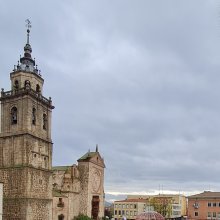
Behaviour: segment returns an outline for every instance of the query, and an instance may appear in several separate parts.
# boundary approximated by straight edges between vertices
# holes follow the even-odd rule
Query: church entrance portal
[[[99,208],[99,203],[100,201],[99,196],[93,196],[92,201],[92,211],[91,215],[92,213],[92,218],[95,220],[99,219],[98,218]]]

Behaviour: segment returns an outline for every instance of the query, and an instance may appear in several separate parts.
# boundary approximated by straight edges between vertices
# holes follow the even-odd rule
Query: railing
[[[4,89],[1,90],[1,98],[6,98],[12,96],[12,97],[15,96],[23,94],[29,94],[41,101],[50,106],[52,106],[52,101],[50,96],[48,100],[46,97],[45,97],[41,95],[42,94],[34,90],[29,87],[23,87],[25,88],[16,89],[9,91],[4,92]]]
[[[36,66],[24,64],[19,65],[18,63],[18,65],[14,65],[14,67],[13,72],[22,71],[26,72],[30,72],[34,73],[39,76],[41,77],[41,72],[42,71],[38,70],[37,65]]]

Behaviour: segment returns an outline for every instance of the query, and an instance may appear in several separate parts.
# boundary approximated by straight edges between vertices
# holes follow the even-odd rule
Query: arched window
[[[38,93],[42,92],[40,91],[40,87],[37,83],[36,88],[36,92]]]
[[[25,80],[25,81],[24,85],[25,89],[30,89],[31,88],[31,84],[29,80]]]
[[[11,124],[17,124],[17,108],[15,107],[14,106],[11,110]]]
[[[36,123],[36,109],[34,107],[32,110],[32,124],[35,125]]]
[[[62,214],[58,215],[58,220],[64,220],[64,216],[65,215]]]
[[[46,130],[47,128],[47,115],[45,114],[43,114],[43,129]]]
[[[19,85],[18,80],[15,80],[14,85],[14,89],[17,90],[19,89]]]

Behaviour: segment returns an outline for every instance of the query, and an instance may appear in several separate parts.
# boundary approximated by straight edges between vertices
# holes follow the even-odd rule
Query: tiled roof
[[[189,198],[220,198],[220,192],[213,192],[209,191],[205,191],[202,193],[190,196],[187,197]]]
[[[147,199],[127,199],[123,200],[115,201],[116,202],[127,202],[125,203],[134,202],[146,202],[149,200]]]
[[[92,157],[98,153],[96,152],[88,152],[85,154],[80,158],[77,160],[86,160]]]
[[[148,212],[144,212],[140,214],[136,217],[136,220],[165,220],[165,219],[160,213],[153,211],[146,211]]]
[[[51,168],[53,169],[52,170],[66,171],[70,166],[55,166]]]

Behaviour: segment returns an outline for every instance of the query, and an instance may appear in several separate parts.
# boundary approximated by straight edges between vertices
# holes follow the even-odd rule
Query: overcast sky
[[[107,0],[41,0],[35,1],[29,0],[11,1],[0,0],[0,87],[10,90],[9,74],[17,62],[26,42],[26,32],[25,21],[28,17],[32,23],[30,42],[33,50],[32,54],[35,58],[44,79],[44,95],[52,98],[54,106],[52,125],[52,137],[54,144],[53,165],[71,165],[89,149],[94,152],[95,145],[99,143],[99,150],[105,161],[105,189],[108,200],[122,197],[117,194],[136,193],[155,193],[168,191],[186,193],[192,193],[207,190],[220,191],[220,0],[214,0]]]

